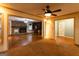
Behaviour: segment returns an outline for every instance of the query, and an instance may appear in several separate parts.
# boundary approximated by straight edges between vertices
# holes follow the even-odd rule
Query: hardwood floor
[[[16,48],[10,49],[3,55],[12,56],[79,56],[79,47],[75,45],[74,40],[72,39],[62,37],[58,37],[55,39],[42,39],[36,35],[37,36],[33,36],[35,37],[31,39],[33,40],[34,39],[38,41],[35,41],[31,42],[27,45],[21,46]],[[38,40],[39,39],[41,40]]]
[[[30,34],[21,34],[19,35],[15,35],[9,36],[9,49],[13,48],[11,49],[19,47],[26,45],[27,45],[32,42],[35,41],[40,40],[41,39],[40,35]],[[38,38],[38,39],[37,40],[37,38]]]

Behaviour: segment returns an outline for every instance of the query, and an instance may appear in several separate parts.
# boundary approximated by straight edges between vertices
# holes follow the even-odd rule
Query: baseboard
[[[63,36],[56,36],[59,37],[64,37],[64,38],[75,39],[73,37]]]
[[[79,47],[79,44],[74,43],[76,44],[74,45]]]
[[[0,53],[6,53],[8,51],[0,51]]]

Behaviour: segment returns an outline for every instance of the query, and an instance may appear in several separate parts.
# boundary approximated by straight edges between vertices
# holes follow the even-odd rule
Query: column
[[[6,13],[4,13],[4,22],[3,20],[4,24],[3,31],[4,35],[3,44],[3,51],[9,50],[8,49],[8,32],[9,34],[8,29],[8,24],[9,26],[8,21],[9,21],[8,18],[8,14]]]
[[[75,26],[74,30],[75,28],[75,34],[74,32],[75,36],[75,44],[78,45],[79,45],[79,17],[77,17],[79,16],[75,17],[74,23],[75,21],[74,25],[75,23],[74,28]]]
[[[44,39],[55,39],[55,25],[54,18],[53,17],[49,17],[45,19],[44,22]]]

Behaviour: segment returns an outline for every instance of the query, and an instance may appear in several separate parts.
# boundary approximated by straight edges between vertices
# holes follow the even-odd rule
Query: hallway
[[[58,37],[55,42],[54,38],[53,40],[48,39],[44,39],[40,40],[34,42],[34,41],[31,43],[27,45],[18,47],[16,48],[10,49],[4,54],[2,55],[15,56],[77,56],[78,55],[79,57],[79,47],[75,45],[73,39],[66,38],[60,37]],[[38,39],[40,38],[35,38]],[[33,40],[33,39],[32,38],[32,40]]]

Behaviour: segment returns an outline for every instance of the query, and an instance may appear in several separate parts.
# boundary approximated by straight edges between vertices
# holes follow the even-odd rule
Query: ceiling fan
[[[57,12],[60,12],[61,10],[62,9],[52,10],[51,10],[49,5],[47,5],[45,9],[43,9],[45,16],[49,16],[54,15],[52,16],[57,16],[57,15],[53,13]]]

